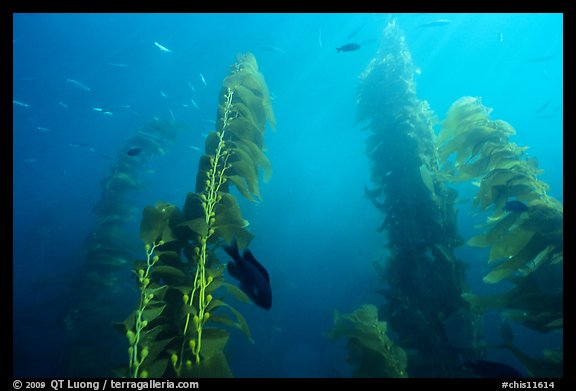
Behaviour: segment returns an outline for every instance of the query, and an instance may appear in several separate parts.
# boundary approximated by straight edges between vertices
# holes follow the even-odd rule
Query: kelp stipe
[[[490,285],[506,280],[514,286],[501,295],[487,296],[463,295],[477,309],[500,308],[504,318],[521,324],[528,328],[544,333],[563,329],[563,286],[562,282],[563,244],[563,205],[547,194],[548,186],[536,177],[542,172],[537,167],[536,161],[525,153],[527,147],[520,147],[508,140],[515,132],[511,125],[501,120],[490,120],[491,109],[484,106],[479,98],[463,97],[453,103],[443,124],[439,137],[440,156],[447,173],[446,178],[455,181],[477,180],[479,190],[472,204],[480,211],[493,210],[492,216],[488,217],[483,233],[467,241],[470,246],[490,248],[488,262],[490,270],[483,280]],[[499,347],[508,348],[525,366],[533,377],[562,377],[562,351],[544,351],[541,359],[533,359],[510,343]]]
[[[227,302],[226,293],[248,302],[246,295],[235,286],[224,281],[224,266],[213,253],[221,244],[236,238],[240,247],[247,247],[253,236],[247,228],[249,222],[243,218],[235,196],[229,192],[231,182],[242,195],[251,200],[259,198],[259,169],[263,169],[265,181],[271,176],[271,166],[263,151],[263,137],[267,121],[275,125],[268,89],[254,57],[250,52],[240,56],[225,79],[220,94],[215,131],[206,138],[205,153],[199,160],[195,192],[188,194],[182,211],[170,204],[161,203],[144,208],[140,235],[146,246],[147,260],[136,262],[135,270],[141,297],[136,309],[119,328],[128,338],[130,362],[123,374],[130,377],[232,377],[224,351],[230,334],[225,327],[239,328],[251,340],[250,332],[243,316]]]

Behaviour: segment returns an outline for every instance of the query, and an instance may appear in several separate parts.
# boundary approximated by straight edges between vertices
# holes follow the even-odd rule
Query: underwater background
[[[13,21],[13,376],[112,376],[111,369],[127,364],[128,341],[111,324],[126,319],[139,297],[129,261],[112,281],[96,281],[118,299],[92,302],[84,285],[93,282],[83,267],[86,242],[98,221],[94,211],[112,167],[138,130],[150,123],[172,122],[178,129],[174,140],[166,141],[161,152],[139,160],[137,188],[126,193],[135,217],[126,220],[122,230],[130,241],[132,260],[142,258],[145,250],[138,234],[142,208],[160,200],[182,207],[187,193],[193,190],[206,135],[214,130],[219,90],[237,53],[252,52],[267,83],[276,119],[276,131],[266,130],[264,145],[274,173],[269,183],[260,184],[261,202],[252,202],[239,197],[239,204],[254,236],[249,248],[269,272],[273,295],[273,306],[268,312],[251,303],[233,302],[251,327],[253,345],[237,330],[233,330],[225,352],[235,377],[350,377],[345,341],[327,338],[335,310],[347,314],[364,303],[383,304],[379,278],[372,264],[387,253],[386,232],[378,232],[383,217],[365,196],[365,186],[370,187],[370,162],[364,151],[367,134],[355,120],[359,76],[377,52],[383,29],[393,19],[403,32],[417,70],[415,80],[418,99],[426,100],[437,117],[436,132],[452,103],[463,96],[474,96],[493,109],[491,117],[505,120],[517,130],[511,141],[527,147],[543,172],[538,178],[550,185],[548,194],[563,203],[563,18],[561,14],[14,14]],[[463,245],[455,254],[467,264],[466,281],[472,294],[501,293],[502,286],[481,281],[487,272],[486,252]],[[542,333],[512,323],[515,344],[528,354],[537,355],[544,349],[562,348],[562,330]],[[470,205],[474,186],[458,184],[458,232],[466,240],[478,233],[477,226],[487,219]],[[487,311],[480,326],[485,344],[499,344],[501,321],[496,311]],[[506,350],[488,349],[485,359],[524,369],[516,357]],[[90,327],[91,319],[109,319],[110,328]],[[336,47],[359,42],[360,49],[337,52]],[[71,313],[85,317],[72,321]]]

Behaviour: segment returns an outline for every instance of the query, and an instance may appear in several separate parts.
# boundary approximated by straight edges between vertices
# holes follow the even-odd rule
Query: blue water
[[[376,53],[381,32],[390,18],[396,18],[421,74],[416,77],[418,98],[427,100],[440,120],[454,101],[464,95],[481,96],[485,105],[493,108],[492,118],[508,121],[518,131],[511,141],[530,147],[529,155],[537,157],[551,195],[562,200],[563,182],[562,130],[563,124],[563,19],[561,14],[89,14],[15,14],[13,50],[13,99],[28,106],[13,105],[13,196],[14,376],[56,376],[65,373],[67,335],[63,319],[74,291],[69,288],[82,264],[82,245],[96,222],[92,209],[101,196],[101,181],[110,171],[113,157],[140,126],[152,121],[174,119],[185,126],[163,156],[153,157],[143,169],[142,186],[133,196],[133,206],[138,210],[161,199],[182,207],[186,193],[194,189],[199,152],[190,147],[203,148],[204,135],[213,130],[219,88],[238,52],[253,51],[270,89],[278,125],[276,132],[268,131],[265,142],[274,171],[271,183],[261,185],[262,203],[240,202],[255,238],[249,247],[270,272],[274,297],[273,308],[267,312],[251,304],[237,304],[250,325],[255,343],[250,345],[240,332],[233,331],[227,350],[231,369],[237,377],[320,377],[349,376],[344,342],[335,343],[321,334],[331,327],[333,309],[348,313],[363,303],[380,303],[379,282],[371,261],[384,253],[385,236],[376,232],[383,218],[364,196],[364,186],[369,183],[369,162],[363,151],[366,134],[354,123],[358,77]],[[470,265],[467,276],[472,291],[485,294],[496,288],[481,283],[487,269],[484,255],[470,249],[460,249],[460,254]],[[530,354],[562,345],[559,334],[539,335],[517,326],[517,344]],[[459,216],[460,234],[469,238],[482,219],[462,203]],[[115,322],[128,315],[136,300],[136,290],[127,271],[124,313]],[[487,314],[483,329],[487,341],[497,342],[498,318]],[[364,44],[359,51],[336,53],[335,48],[352,41]],[[451,24],[422,28],[424,22],[450,18]],[[491,358],[518,366],[512,357],[502,352]],[[138,243],[138,220],[125,227]],[[85,337],[99,342],[99,330],[84,330]],[[473,193],[470,185],[461,187],[462,198]],[[155,41],[172,51],[161,51]],[[363,26],[351,39],[346,38]]]

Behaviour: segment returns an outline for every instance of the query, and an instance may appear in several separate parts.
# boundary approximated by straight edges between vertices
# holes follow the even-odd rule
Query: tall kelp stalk
[[[246,247],[254,236],[248,230],[248,221],[243,218],[235,196],[230,193],[230,184],[234,185],[241,194],[250,200],[260,199],[259,184],[259,169],[263,169],[264,182],[271,176],[271,166],[264,153],[263,138],[267,120],[273,128],[275,123],[267,86],[253,54],[239,55],[223,83],[219,96],[216,130],[208,135],[205,145],[205,152],[199,162],[195,192],[188,193],[182,210],[173,205],[161,202],[144,208],[140,236],[145,243],[146,259],[136,262],[134,270],[140,295],[135,311],[118,327],[126,335],[128,342],[128,365],[119,373],[124,377],[232,377],[224,351],[229,337],[228,327],[239,328],[251,340],[249,329],[243,316],[227,302],[229,293],[243,300],[249,300],[242,291],[224,280],[224,267],[214,251],[224,243],[236,239],[240,247]]]
[[[483,105],[479,98],[463,97],[454,103],[449,110],[438,139],[440,147],[440,157],[451,181],[478,180],[479,190],[472,204],[480,211],[494,211],[483,228],[484,233],[469,240],[468,245],[490,248],[488,263],[490,270],[483,281],[491,285],[505,280],[513,286],[503,294],[481,297],[468,294],[464,297],[479,310],[490,308],[500,308],[504,318],[539,332],[562,331],[563,325],[563,205],[547,194],[548,185],[536,178],[542,172],[537,167],[537,161],[526,154],[527,147],[521,147],[508,140],[515,132],[511,125],[501,120],[493,120],[489,118],[491,110]],[[535,359],[528,356],[512,344],[511,340],[500,347],[509,349],[525,366],[530,375],[538,377],[562,377],[563,350],[544,350],[542,358]]]
[[[164,155],[167,146],[175,140],[178,130],[174,123],[155,121],[140,128],[134,136],[130,138],[120,150],[108,176],[102,180],[102,190],[100,199],[93,209],[97,217],[95,226],[86,239],[83,246],[83,263],[72,283],[70,301],[64,320],[68,342],[65,351],[64,375],[73,377],[84,376],[108,376],[115,362],[109,358],[118,343],[110,326],[115,319],[126,314],[122,302],[129,287],[130,265],[137,248],[131,239],[127,224],[137,220],[138,212],[133,203],[135,192],[141,189],[141,176],[145,164],[152,156]],[[102,341],[110,341],[109,345]]]
[[[474,356],[478,340],[476,323],[477,318],[461,295],[466,292],[463,263],[455,258],[453,249],[463,243],[456,230],[456,214],[453,204],[456,197],[455,191],[446,188],[441,180],[433,128],[434,120],[427,102],[417,99],[414,80],[415,69],[402,32],[393,21],[385,28],[378,53],[361,75],[357,104],[357,122],[366,122],[370,135],[367,139],[366,152],[371,161],[371,178],[374,188],[365,192],[385,218],[379,230],[388,232],[388,259],[377,261],[384,286],[382,290],[386,300],[379,310],[380,317],[386,320],[397,337],[396,341],[408,354],[408,375],[412,377],[462,377],[461,362],[457,352],[465,351]]]

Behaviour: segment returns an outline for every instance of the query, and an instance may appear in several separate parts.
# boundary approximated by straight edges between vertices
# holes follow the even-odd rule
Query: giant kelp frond
[[[540,301],[535,297],[548,297],[551,286],[542,286],[536,282],[562,274],[561,266],[563,255],[563,205],[547,194],[548,185],[536,177],[540,173],[535,160],[526,155],[526,147],[520,147],[508,140],[516,132],[507,122],[489,119],[490,109],[483,106],[479,98],[465,97],[455,102],[449,110],[438,139],[441,143],[439,148],[441,159],[445,165],[455,162],[450,178],[456,181],[480,178],[478,192],[473,203],[479,210],[493,209],[493,214],[488,220],[484,233],[469,240],[468,245],[490,248],[489,262],[491,270],[484,278],[485,283],[497,283],[507,278],[517,286],[507,294],[486,301],[506,310],[503,315],[514,319],[535,330],[546,331],[562,326],[562,310],[558,300],[546,300],[547,308],[539,307]],[[508,202],[522,203],[526,206],[517,211],[506,206]],[[467,299],[473,304],[482,300],[471,296]]]
[[[353,374],[354,377],[408,377],[406,370],[407,361],[406,354],[402,348],[396,345],[387,335],[387,323],[378,320],[377,309],[374,305],[365,304],[350,314],[341,315],[335,310],[333,328],[326,334],[333,339],[348,338],[349,362],[355,366]]]
[[[246,247],[253,236],[248,230],[248,221],[244,219],[235,196],[230,193],[230,182],[249,200],[260,198],[259,173],[262,168],[265,180],[270,178],[271,166],[263,151],[263,137],[267,121],[273,126],[274,119],[267,87],[253,54],[240,55],[223,83],[219,98],[216,126],[217,130],[206,136],[205,153],[199,160],[195,192],[188,194],[182,211],[172,205],[160,203],[145,209],[141,226],[141,237],[147,245],[148,261],[137,263],[136,271],[142,294],[138,308],[125,323],[125,331],[129,339],[131,356],[129,376],[227,377],[232,375],[223,351],[230,335],[222,326],[238,328],[251,340],[249,328],[242,314],[226,302],[226,291],[243,300],[247,296],[236,287],[224,281],[224,268],[213,252],[220,244],[236,239],[240,247]],[[156,315],[162,319],[159,333],[144,340],[130,337],[150,331],[144,311],[151,302],[158,310]],[[153,360],[142,357],[144,348],[149,356],[153,345],[161,345],[160,351]],[[167,289],[160,303],[148,289]]]
[[[460,297],[465,289],[462,262],[453,255],[453,248],[463,243],[456,231],[455,192],[445,187],[444,174],[440,172],[434,131],[435,117],[428,103],[417,97],[415,78],[416,70],[404,34],[396,22],[390,21],[384,30],[378,52],[360,76],[357,98],[357,121],[366,123],[366,153],[370,160],[371,184],[365,194],[383,214],[382,222],[378,230],[386,232],[390,254],[384,261],[387,305],[380,311],[404,348],[412,351],[410,369],[412,376],[448,377],[456,375],[461,369],[461,360],[453,350],[443,319],[454,313],[467,313],[468,303]],[[474,315],[459,317],[459,328],[474,329]],[[361,342],[349,344],[350,351],[362,351]],[[376,371],[366,359],[367,371]],[[435,357],[433,365],[426,362],[429,357]]]

